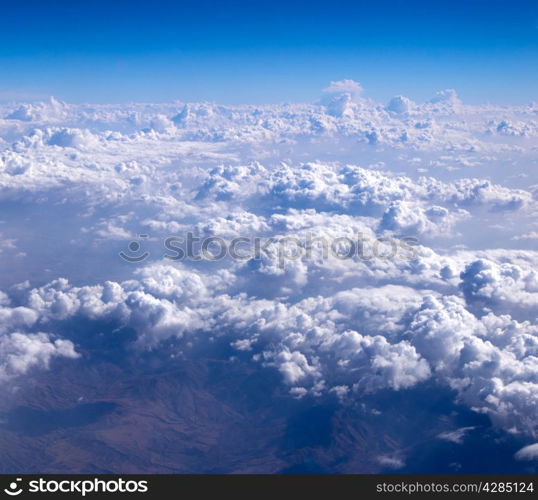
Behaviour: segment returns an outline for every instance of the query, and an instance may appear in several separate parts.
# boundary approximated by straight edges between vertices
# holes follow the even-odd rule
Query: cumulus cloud
[[[471,407],[489,414],[498,425],[525,433],[534,433],[534,414],[538,401],[535,396],[538,373],[536,327],[528,323],[519,323],[506,316],[488,315],[479,320],[465,308],[465,301],[458,296],[420,295],[409,288],[387,287],[383,291],[357,290],[343,291],[330,298],[312,297],[294,302],[249,298],[243,294],[230,295],[230,278],[226,272],[208,276],[175,267],[158,265],[145,268],[138,279],[98,286],[74,287],[63,279],[27,292],[26,304],[17,315],[8,308],[15,324],[26,324],[28,328],[74,317],[114,320],[137,330],[139,347],[152,346],[168,338],[186,339],[190,343],[203,343],[208,334],[227,338],[228,343],[255,362],[278,370],[293,393],[305,391],[315,394],[336,390],[341,394],[374,393],[382,389],[403,390],[432,378],[458,392],[460,398]],[[361,333],[352,327],[359,327],[369,333]]]
[[[449,431],[441,433],[437,436],[439,439],[451,442],[457,444],[462,444],[467,433],[477,428],[473,426],[467,426],[469,427],[464,427],[457,429],[453,431]]]
[[[52,358],[56,357],[73,358],[79,357],[79,355],[75,350],[72,342],[64,339],[54,339],[48,334],[42,332],[31,334],[27,334],[19,332],[13,332],[8,334],[0,335],[0,381],[5,382],[13,378],[24,374],[34,367],[39,368],[47,368]]]
[[[443,109],[453,111],[458,111],[460,108],[462,103],[454,89],[446,89],[437,92],[434,97],[430,101],[430,103],[439,106]]]
[[[446,208],[439,206],[432,206],[427,208],[423,208],[410,202],[403,201],[399,201],[391,204],[384,212],[380,223],[380,229],[394,231],[402,234],[413,235],[425,235],[441,237],[450,237],[452,230],[456,223],[470,215],[465,210],[458,209],[451,212]]]
[[[361,84],[353,80],[349,79],[337,81],[332,81],[328,87],[324,89],[324,92],[330,94],[342,94],[347,93],[353,96],[359,96],[363,92],[363,88]]]
[[[498,264],[484,259],[478,259],[468,264],[462,273],[460,286],[468,304],[475,309],[482,310],[493,308],[498,311],[509,313],[517,317],[528,319],[536,319],[538,311],[538,274],[534,269],[526,270],[515,264],[505,263]]]
[[[524,447],[515,454],[515,458],[518,460],[527,461],[538,460],[538,442]]]
[[[385,106],[362,98],[362,86],[350,80],[331,83],[320,103],[265,106],[224,106],[208,103],[182,103],[92,107],[51,102],[4,108],[0,122],[0,192],[2,236],[26,256],[20,263],[9,254],[8,272],[0,274],[0,379],[7,380],[47,367],[53,358],[77,358],[78,349],[65,324],[103,322],[130,328],[136,334],[131,352],[165,349],[170,341],[185,354],[205,351],[275,370],[291,397],[336,395],[341,403],[383,391],[405,391],[425,383],[451,389],[460,404],[487,415],[500,429],[535,437],[538,387],[538,311],[537,252],[517,248],[531,239],[537,206],[531,182],[518,180],[534,151],[535,112],[531,109],[463,106],[454,91],[444,91],[423,105],[398,95]],[[184,237],[188,231],[198,237],[261,237],[275,240],[267,247],[278,254],[278,238],[299,238],[300,255],[283,263],[266,255],[244,260],[223,259],[212,263],[163,259],[165,237]],[[330,242],[345,238],[366,250],[347,259],[325,256],[321,236]],[[149,259],[134,266],[117,257],[132,240],[148,247]],[[377,259],[371,246],[381,238],[398,245],[397,256]],[[459,444],[471,428],[464,427],[437,436]],[[380,457],[382,466],[403,467],[401,458]],[[309,256],[304,243],[310,234],[319,244]],[[413,248],[399,246],[403,237],[416,237]],[[480,237],[491,229],[495,238]]]
[[[329,86],[324,89],[324,96],[320,102],[326,106],[328,114],[338,118],[349,119],[355,118],[357,110],[357,103],[361,96],[363,89],[360,83],[347,79],[348,80],[335,81],[331,82]]]
[[[6,119],[17,120],[28,122],[37,121],[58,121],[66,118],[68,110],[68,105],[52,97],[50,97],[48,101],[35,103],[24,103],[6,115]]]

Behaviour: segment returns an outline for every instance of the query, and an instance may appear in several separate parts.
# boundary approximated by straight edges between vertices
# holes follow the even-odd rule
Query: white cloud
[[[398,114],[402,114],[409,113],[416,106],[411,100],[404,96],[394,96],[389,102],[385,108],[389,111]]]
[[[342,401],[383,390],[403,391],[426,382],[453,389],[459,402],[488,415],[497,426],[529,436],[536,434],[537,388],[538,252],[527,249],[538,211],[532,162],[536,147],[536,115],[533,107],[465,107],[453,91],[443,91],[429,103],[418,104],[398,95],[386,106],[362,98],[362,87],[354,81],[332,82],[320,103],[265,106],[224,106],[208,103],[135,104],[123,106],[69,105],[55,101],[3,107],[0,111],[0,190],[2,247],[15,242],[19,260],[6,251],[6,271],[0,275],[5,293],[0,293],[0,372],[5,379],[26,374],[33,367],[45,369],[52,358],[76,358],[73,340],[55,335],[56,326],[77,322],[107,321],[134,329],[136,349],[164,349],[163,341],[173,339],[187,356],[191,347],[201,351],[220,342],[244,362],[274,368],[293,397],[334,393]],[[299,237],[356,238],[359,233],[370,244],[379,237],[417,236],[413,254],[392,259],[367,258],[357,255],[350,259],[322,258],[322,249],[282,264],[266,256],[249,262],[177,263],[162,260],[164,238],[192,231],[197,236]],[[132,265],[120,260],[117,254],[142,233],[151,256],[144,264]],[[467,427],[438,436],[459,443]],[[399,458],[385,457],[386,466],[402,464]]]
[[[462,444],[466,435],[469,431],[473,430],[477,427],[471,426],[467,426],[469,427],[464,427],[457,429],[453,431],[449,431],[440,433],[437,437],[442,440],[448,441],[457,444]]]
[[[337,81],[332,81],[328,87],[324,89],[324,92],[331,94],[348,93],[355,96],[359,96],[363,92],[363,88],[361,84],[353,80],[349,79]]]
[[[515,454],[515,459],[525,461],[538,460],[538,442],[524,447]]]
[[[402,459],[398,457],[388,456],[379,456],[377,460],[378,460],[379,464],[380,464],[391,469],[400,469],[404,467],[405,463]]]
[[[50,362],[53,357],[76,358],[79,356],[75,350],[72,342],[68,340],[51,338],[50,335],[41,332],[33,334],[26,334],[18,332],[0,335],[0,381],[4,382],[16,376],[23,375],[32,368],[47,368]]]

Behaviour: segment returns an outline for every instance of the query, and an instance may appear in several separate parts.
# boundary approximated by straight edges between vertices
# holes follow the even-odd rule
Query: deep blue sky
[[[67,101],[104,102],[187,100],[212,100],[225,103],[253,103],[315,100],[330,80],[349,78],[362,82],[368,96],[382,101],[401,93],[419,101],[428,99],[435,91],[444,88],[455,88],[466,102],[526,103],[538,99],[538,0],[458,0],[446,1],[390,0],[349,1],[333,0],[199,1],[127,0],[2,0],[0,4],[0,99],[27,98],[54,95]]]

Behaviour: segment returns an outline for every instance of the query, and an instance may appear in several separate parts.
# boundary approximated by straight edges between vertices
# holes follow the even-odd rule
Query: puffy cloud
[[[38,318],[38,313],[33,309],[26,307],[8,307],[8,303],[1,307],[0,308],[0,332],[4,332],[16,329],[30,327],[34,325]],[[4,301],[8,302],[6,295],[4,293]]]
[[[357,96],[363,92],[363,88],[360,83],[349,79],[337,81],[332,81],[328,87],[324,89],[324,92],[331,94],[335,94],[348,93],[352,95]]]
[[[408,113],[414,108],[415,104],[411,100],[406,97],[402,96],[394,96],[389,102],[385,108],[389,111],[398,114],[403,114]]]
[[[437,92],[436,94],[430,101],[432,104],[439,107],[439,109],[446,111],[459,111],[461,107],[462,103],[454,89],[446,89]]]
[[[499,122],[491,122],[492,128],[488,129],[489,133],[494,133],[506,136],[517,137],[526,137],[538,135],[538,124],[535,122],[527,122],[516,120],[502,120]]]
[[[329,297],[315,296],[296,300],[302,293],[291,288],[286,291],[294,300],[254,298],[243,293],[229,294],[237,285],[226,270],[210,275],[190,271],[182,266],[153,265],[143,268],[137,279],[95,286],[73,287],[65,280],[56,280],[40,288],[28,290],[25,305],[17,307],[4,306],[4,315],[13,326],[34,330],[55,321],[77,318],[113,320],[136,330],[139,347],[153,347],[171,337],[203,347],[208,335],[222,337],[242,356],[278,370],[293,394],[337,392],[344,398],[356,393],[373,393],[382,389],[403,390],[432,378],[457,391],[459,398],[471,407],[490,415],[495,424],[532,435],[538,380],[538,345],[536,327],[528,322],[519,323],[508,316],[496,316],[490,313],[479,319],[468,311],[464,299],[455,295],[444,297],[435,293],[424,294],[408,287],[390,285],[382,288],[343,290]],[[259,283],[259,275],[251,278]]]
[[[354,119],[357,109],[356,104],[360,97],[363,91],[362,87],[357,81],[349,80],[334,81],[324,90],[325,96],[320,102],[326,106],[328,114],[339,118],[350,119]]]
[[[462,273],[460,286],[467,302],[470,306],[479,311],[491,308],[500,312],[506,312],[525,319],[535,319],[538,315],[538,275],[534,269],[527,270],[515,264],[503,263],[499,264],[483,259],[478,259],[468,264]]]
[[[151,120],[150,125],[151,129],[155,130],[156,132],[165,133],[172,131],[175,127],[174,123],[171,119],[166,116],[162,114],[158,114]]]
[[[524,241],[513,234],[533,235],[537,207],[532,182],[516,175],[534,175],[527,165],[534,152],[535,111],[532,107],[464,107],[453,91],[442,92],[431,102],[418,105],[399,95],[386,106],[361,98],[361,85],[351,81],[332,82],[320,103],[265,106],[224,106],[208,103],[87,106],[46,103],[4,108],[0,125],[0,195],[3,241],[14,241],[27,260],[10,259],[0,278],[8,293],[0,293],[0,379],[22,376],[33,367],[45,369],[52,359],[77,357],[69,324],[99,322],[131,328],[136,334],[135,349],[153,349],[166,357],[171,343],[186,356],[192,351],[240,358],[243,362],[275,369],[292,397],[334,394],[342,401],[386,390],[403,391],[426,382],[452,389],[460,403],[485,414],[506,431],[536,435],[537,354],[537,252],[517,249]],[[162,261],[164,236],[184,236],[190,230],[197,236],[299,238],[301,255],[282,263],[266,255],[246,261],[190,262]],[[362,241],[368,254],[379,236],[394,242],[403,235],[420,237],[412,251],[388,258],[356,254],[351,258],[323,257],[323,244],[307,257],[304,243],[308,235],[332,242],[341,237]],[[122,262],[116,254],[139,234],[146,234],[151,259],[139,266]],[[440,439],[461,442],[466,428],[439,435]],[[379,458],[383,465],[403,466],[400,457]],[[278,255],[278,241],[268,246]],[[495,238],[481,237],[493,229]],[[13,285],[31,278],[32,284]]]
[[[425,235],[445,237],[450,237],[454,225],[460,220],[465,218],[470,214],[462,209],[451,212],[446,208],[439,206],[432,206],[428,208],[423,208],[410,202],[403,201],[399,201],[391,204],[384,212],[380,223],[380,229],[394,231],[401,234],[412,235]]]
[[[95,136],[90,131],[82,129],[77,129],[61,128],[57,130],[51,130],[48,135],[50,136],[46,138],[46,144],[53,146],[68,147],[82,149],[87,149],[98,146],[98,142]]]
[[[46,102],[42,102],[30,104],[24,103],[8,114],[6,118],[13,120],[18,120],[30,122],[35,121],[54,121],[63,119],[66,117],[68,110],[68,105],[52,97]]]
[[[14,377],[24,374],[33,368],[47,368],[52,358],[56,357],[75,358],[79,356],[75,350],[72,341],[61,339],[54,339],[48,334],[40,332],[32,334],[27,334],[18,332],[0,335],[0,381],[4,382]]]
[[[352,165],[343,166],[313,162],[293,166],[283,163],[269,170],[257,163],[243,166],[220,166],[210,171],[197,192],[197,199],[211,198],[217,201],[241,200],[255,212],[263,209],[272,210],[276,207],[300,209],[314,208],[318,211],[333,211],[355,215],[382,215],[384,210],[389,210],[387,217],[396,218],[397,213],[422,211],[423,223],[443,231],[458,220],[466,217],[467,213],[460,208],[474,209],[482,207],[492,211],[517,210],[533,204],[531,193],[518,189],[509,189],[486,180],[464,178],[452,183],[445,183],[431,177],[421,177],[416,180],[406,176],[400,176]]]
[[[447,297],[440,300],[433,297],[426,297],[422,306],[412,317],[406,334],[419,353],[430,362],[438,379],[458,391],[459,397],[471,407],[489,415],[496,424],[513,431],[533,435],[536,430],[536,423],[532,416],[538,408],[538,366],[536,328],[529,323],[518,323],[507,317],[497,317],[489,315],[481,321],[466,310],[464,302],[456,297]]]
[[[538,459],[538,442],[533,444],[529,445],[522,448],[514,455],[517,460],[529,461]]]

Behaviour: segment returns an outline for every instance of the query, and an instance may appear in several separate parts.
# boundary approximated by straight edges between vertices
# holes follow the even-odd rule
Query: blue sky
[[[208,1],[72,0],[68,1],[18,0],[2,3],[0,9],[0,99],[37,98],[52,95],[71,102],[105,102],[187,100],[209,100],[227,103],[262,103],[315,100],[330,80],[349,78],[362,82],[368,96],[383,101],[400,92],[418,101],[427,100],[437,89],[455,88],[466,102],[526,103],[538,99],[538,2],[523,0],[412,1],[279,1]]]

